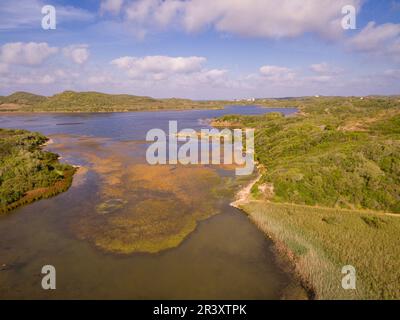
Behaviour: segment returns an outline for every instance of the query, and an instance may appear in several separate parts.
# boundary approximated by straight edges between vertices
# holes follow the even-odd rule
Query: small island
[[[67,190],[71,185],[74,173],[76,169],[70,165],[60,163],[57,154],[42,150],[43,144],[47,142],[48,138],[39,133],[31,132],[24,130],[20,130],[0,129],[0,214],[3,214],[20,206],[33,202],[37,200],[54,196]]]

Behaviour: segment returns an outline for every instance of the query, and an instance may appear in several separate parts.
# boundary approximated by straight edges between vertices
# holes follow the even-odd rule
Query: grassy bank
[[[58,160],[58,155],[50,152],[43,151],[40,146],[47,141],[47,138],[38,133],[29,132],[24,130],[12,130],[0,129],[0,214],[7,212],[21,206],[43,198],[48,198],[65,191],[70,187],[75,169],[71,166],[65,164],[61,164]]]
[[[269,203],[261,201],[253,201],[242,206],[256,225],[274,240],[280,253],[289,258],[296,274],[310,291],[314,292],[316,299],[400,299],[400,243],[399,239],[400,229],[400,217],[391,216],[370,212],[325,208],[316,208],[286,204]],[[356,290],[344,290],[341,285],[342,277],[341,270],[344,265],[353,265],[356,269]]]
[[[279,114],[269,114],[262,116],[225,116],[215,121],[216,126],[255,128],[255,144],[256,158],[262,169],[260,179],[254,184],[246,201],[241,201],[240,206],[262,230],[274,240],[279,251],[289,260],[295,272],[318,299],[398,299],[400,290],[400,216],[395,215],[400,212],[400,97],[369,97],[361,99],[354,97],[344,98],[328,97],[276,101],[276,106],[297,106],[301,111],[294,117],[285,117]],[[355,266],[357,273],[357,290],[343,290],[341,284],[341,268],[346,265]]]

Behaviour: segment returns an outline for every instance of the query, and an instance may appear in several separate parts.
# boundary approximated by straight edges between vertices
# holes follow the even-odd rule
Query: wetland
[[[94,114],[9,114],[1,117],[0,126],[6,128],[17,128],[41,132],[52,140],[44,149],[59,154],[63,163],[79,166],[70,189],[55,197],[38,201],[0,216],[0,232],[2,239],[0,246],[0,299],[20,298],[113,299],[197,299],[278,299],[302,292],[292,277],[280,267],[274,255],[272,242],[239,210],[230,206],[236,191],[252,179],[235,176],[233,167],[220,165],[167,165],[151,166],[145,162],[145,154],[148,144],[145,140],[146,132],[153,128],[166,129],[170,120],[177,120],[181,128],[189,127],[196,130],[209,127],[206,120],[226,114],[257,114],[278,111],[288,114],[297,111],[293,109],[266,109],[254,106],[231,107],[220,110],[203,110]],[[54,265],[57,270],[57,291],[43,291],[40,286],[42,265]]]

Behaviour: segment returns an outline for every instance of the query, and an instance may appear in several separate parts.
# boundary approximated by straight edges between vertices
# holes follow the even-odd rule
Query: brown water
[[[235,179],[230,168],[203,166],[180,167],[164,166],[149,167],[144,162],[145,145],[142,141],[142,133],[153,127],[162,127],[165,120],[178,117],[195,127],[205,115],[191,111],[178,113],[137,113],[128,121],[129,115],[99,115],[91,117],[85,115],[23,116],[10,116],[6,126],[33,129],[50,135],[55,142],[47,148],[60,154],[63,161],[82,165],[84,169],[77,174],[70,190],[56,197],[37,202],[0,217],[0,299],[18,298],[135,299],[279,299],[287,287],[294,285],[293,279],[278,267],[272,251],[272,244],[248,219],[242,212],[229,206],[236,188],[246,182]],[[46,291],[41,288],[41,267],[50,264],[57,269],[57,290]],[[76,125],[56,126],[60,123],[80,123]],[[141,133],[129,134],[139,127]]]

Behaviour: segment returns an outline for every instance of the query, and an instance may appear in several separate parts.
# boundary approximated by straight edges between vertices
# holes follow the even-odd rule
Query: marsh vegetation
[[[191,166],[177,165],[148,165],[140,156],[144,149],[144,144],[137,141],[127,141],[119,142],[104,138],[100,138],[64,135],[57,135],[52,137],[55,142],[52,147],[62,154],[79,150],[79,157],[99,180],[98,189],[94,190],[99,200],[94,210],[89,210],[78,216],[71,226],[71,230],[78,238],[87,240],[101,250],[121,254],[128,254],[138,252],[154,253],[178,246],[197,226],[200,222],[222,211],[220,205],[225,198],[232,197],[242,180],[233,178],[235,167],[195,165]],[[225,176],[221,177],[219,171],[225,171]]]
[[[316,299],[399,299],[400,243],[399,239],[400,227],[400,217],[381,214],[374,212],[327,208],[316,208],[307,206],[288,204],[282,204],[260,201],[253,201],[242,206],[256,225],[273,239],[280,254],[288,258],[294,269],[295,274],[300,278],[304,285],[314,292]],[[356,290],[344,290],[341,285],[343,274],[341,273],[342,267],[348,265],[355,266],[357,278]]]

